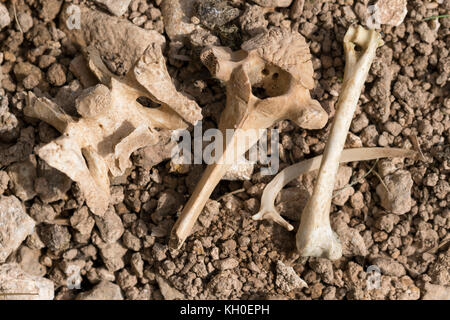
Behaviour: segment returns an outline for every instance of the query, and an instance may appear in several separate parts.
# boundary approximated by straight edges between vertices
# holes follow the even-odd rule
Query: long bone
[[[296,246],[302,256],[326,257],[333,260],[338,259],[342,256],[342,248],[338,237],[332,230],[330,223],[330,212],[332,195],[341,155],[352,119],[364,84],[376,53],[376,49],[383,44],[380,34],[373,30],[367,30],[360,26],[356,27],[350,26],[344,38],[344,46],[346,62],[343,85],[336,112],[328,140],[323,155],[316,183],[313,192],[302,213],[300,226],[296,236]],[[356,51],[356,46],[360,46],[360,51]]]
[[[214,189],[227,171],[232,165],[229,160],[230,154],[239,157],[260,139],[260,134],[252,134],[257,129],[266,129],[282,119],[290,119],[303,128],[310,129],[320,129],[326,124],[328,116],[317,101],[311,98],[309,91],[314,85],[312,67],[309,50],[303,37],[296,32],[283,29],[271,29],[270,31],[254,38],[243,45],[243,50],[234,52],[222,47],[214,47],[205,51],[202,55],[203,62],[215,77],[226,82],[227,101],[218,126],[225,138],[227,129],[236,129],[230,141],[223,141],[223,153],[218,157],[218,161],[208,166],[192,195],[185,206],[181,215],[172,230],[170,243],[172,247],[179,248],[189,235],[199,215]],[[264,99],[257,98],[252,92],[252,86],[263,88],[269,97]],[[244,141],[248,141],[244,148],[238,145],[238,141]]]

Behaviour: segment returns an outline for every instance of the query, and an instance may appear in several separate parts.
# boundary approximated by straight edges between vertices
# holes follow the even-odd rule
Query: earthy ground
[[[349,163],[340,170],[338,188],[357,181],[334,198],[331,215],[332,225],[344,243],[344,257],[336,261],[319,258],[299,258],[295,251],[295,232],[289,232],[272,223],[251,220],[251,215],[257,212],[262,191],[272,177],[261,177],[257,169],[249,181],[222,181],[215,190],[194,231],[180,250],[168,250],[169,231],[201,175],[204,166],[190,166],[187,173],[170,172],[169,159],[151,168],[142,164],[151,162],[157,155],[137,151],[133,157],[134,167],[128,176],[116,180],[111,188],[114,205],[104,219],[94,217],[85,204],[77,185],[35,156],[34,148],[57,137],[58,133],[46,123],[24,117],[25,92],[35,90],[61,101],[68,100],[81,84],[70,68],[71,62],[79,53],[59,27],[58,17],[63,0],[16,0],[16,18],[0,31],[0,66],[4,74],[0,91],[0,211],[16,205],[13,197],[20,199],[28,215],[36,221],[35,231],[3,261],[18,263],[24,271],[54,281],[56,299],[114,298],[139,299],[187,298],[192,299],[415,299],[450,298],[450,253],[448,231],[450,227],[450,190],[448,177],[450,168],[450,82],[450,17],[430,21],[424,18],[450,13],[450,1],[408,1],[408,15],[399,27],[381,26],[385,45],[378,51],[353,121],[347,146],[392,146],[412,149],[416,135],[426,161],[398,160],[380,160],[366,177],[374,162]],[[211,41],[238,48],[243,41],[271,26],[295,26],[310,44],[316,80],[312,93],[332,118],[343,78],[344,63],[342,40],[347,29],[352,23],[366,24],[368,0],[305,1],[303,11],[293,15],[292,8],[264,9],[251,1],[234,0],[227,3],[238,10],[228,11],[234,19],[212,29],[207,36],[193,36],[182,46],[166,46],[167,66],[179,89],[191,95],[203,109],[206,127],[217,127],[217,121],[225,102],[225,90],[198,61],[199,48]],[[322,131],[301,130],[289,121],[279,122],[281,167],[286,166],[322,153],[331,122]],[[278,198],[279,210],[297,228],[300,212],[312,190],[314,175],[308,174],[287,186]],[[160,9],[161,0],[133,0],[123,18],[146,29],[154,30],[166,36]],[[367,268],[374,265],[382,271],[380,289],[369,289]],[[81,289],[70,289],[66,286],[73,278],[74,265],[81,268]],[[114,72],[123,74],[122,66],[111,59],[107,65]],[[199,15],[193,20],[211,28],[209,17]],[[5,3],[14,18],[13,0]],[[309,285],[302,289],[298,276]]]

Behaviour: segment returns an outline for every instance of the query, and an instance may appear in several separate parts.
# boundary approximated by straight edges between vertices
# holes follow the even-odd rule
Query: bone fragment
[[[254,38],[243,44],[243,50],[232,52],[229,48],[213,47],[204,51],[201,58],[214,77],[226,82],[227,102],[219,123],[219,128],[225,138],[227,129],[236,129],[230,142],[224,139],[223,154],[218,156],[218,161],[208,166],[172,231],[170,245],[178,249],[189,235],[206,202],[216,186],[233,164],[230,155],[239,156],[243,154],[261,138],[261,132],[257,129],[265,129],[284,119],[289,119],[306,129],[320,129],[326,124],[328,116],[317,101],[312,99],[309,92],[313,85],[313,71],[309,49],[304,38],[298,32],[285,29],[272,29],[267,32]],[[252,86],[265,90],[268,98],[259,98],[252,93]],[[238,142],[246,139],[248,143],[244,148]]]

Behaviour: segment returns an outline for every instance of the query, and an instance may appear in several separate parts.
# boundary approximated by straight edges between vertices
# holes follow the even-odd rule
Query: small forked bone
[[[285,228],[289,231],[293,231],[293,226],[281,217],[275,206],[275,199],[284,186],[296,178],[303,174],[319,169],[322,159],[322,155],[310,159],[302,161],[286,168],[277,175],[265,188],[261,200],[261,204],[259,212],[252,217],[253,220],[272,220]],[[364,161],[377,159],[385,157],[401,157],[418,158],[419,153],[413,150],[400,149],[396,148],[356,148],[343,150],[339,162],[344,163],[356,161]]]
[[[317,179],[313,192],[302,213],[300,226],[296,236],[297,248],[302,256],[325,257],[333,260],[338,259],[342,256],[342,247],[336,234],[332,231],[330,223],[330,212],[332,195],[341,155],[356,106],[371,65],[376,53],[376,49],[383,44],[380,34],[373,30],[367,30],[360,26],[356,27],[350,26],[344,38],[344,46],[346,61],[344,80],[336,112],[328,140],[325,147]],[[360,46],[360,51],[356,51],[356,46]]]
[[[252,39],[243,45],[244,50],[235,52],[221,47],[214,47],[205,51],[201,57],[203,62],[215,77],[226,82],[227,102],[219,123],[219,128],[225,138],[227,129],[236,129],[230,141],[223,141],[223,153],[219,157],[219,161],[208,166],[182,213],[172,230],[170,242],[171,247],[179,248],[189,235],[199,215],[214,189],[233,163],[229,161],[231,153],[238,158],[260,139],[262,132],[258,129],[264,129],[268,128],[280,120],[289,119],[306,129],[319,129],[325,126],[328,116],[319,103],[311,98],[309,90],[314,82],[312,78],[313,72],[309,50],[303,37],[295,31],[280,29],[271,29],[266,33]],[[264,99],[256,97],[252,92],[252,86],[263,88],[269,97]],[[244,148],[238,145],[238,141],[248,141]],[[256,129],[259,134],[254,134]]]

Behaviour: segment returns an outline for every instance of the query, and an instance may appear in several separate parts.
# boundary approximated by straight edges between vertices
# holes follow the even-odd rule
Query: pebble
[[[61,86],[65,84],[66,82],[66,72],[64,68],[61,64],[55,63],[49,68],[47,72],[47,76],[48,80],[52,85],[57,86]]]
[[[94,0],[96,3],[102,6],[107,8],[107,10],[116,16],[120,17],[128,11],[128,8],[130,4],[131,0]]]
[[[0,3],[0,31],[11,23],[11,18],[10,18],[8,10],[4,4]]]
[[[33,219],[28,216],[22,203],[14,196],[0,196],[0,263],[5,262],[9,255],[20,246],[20,245],[26,238],[26,237],[34,232],[35,223]]]
[[[412,203],[411,194],[411,190],[413,183],[410,172],[405,170],[399,170],[394,173],[389,175],[388,175],[383,179],[388,190],[386,190],[385,186],[381,183],[377,186],[376,191],[381,199],[381,204],[384,208],[392,213],[399,215],[409,212],[411,209]]]
[[[229,258],[220,260],[214,262],[214,267],[215,267],[220,270],[227,270],[236,268],[239,264],[239,263],[236,259],[232,258]]]
[[[77,295],[76,300],[123,300],[123,296],[121,290],[119,286],[108,281],[101,281],[101,282],[94,287],[94,288],[89,291],[81,293]]]
[[[286,266],[283,262],[279,260],[276,266],[276,280],[275,282],[276,286],[286,293],[292,291],[292,290],[301,288],[308,287],[307,283],[302,279],[297,274],[292,267]]]
[[[36,159],[34,155],[30,155],[28,159],[24,161],[15,163],[9,166],[7,170],[12,186],[12,190],[17,197],[24,201],[32,199],[36,194],[34,186],[35,180],[37,176],[36,165],[37,167]]]
[[[102,217],[98,216],[95,216],[95,221],[96,225],[100,232],[100,235],[106,243],[113,243],[120,239],[124,232],[124,227],[121,219],[116,213],[113,207],[111,205]]]

